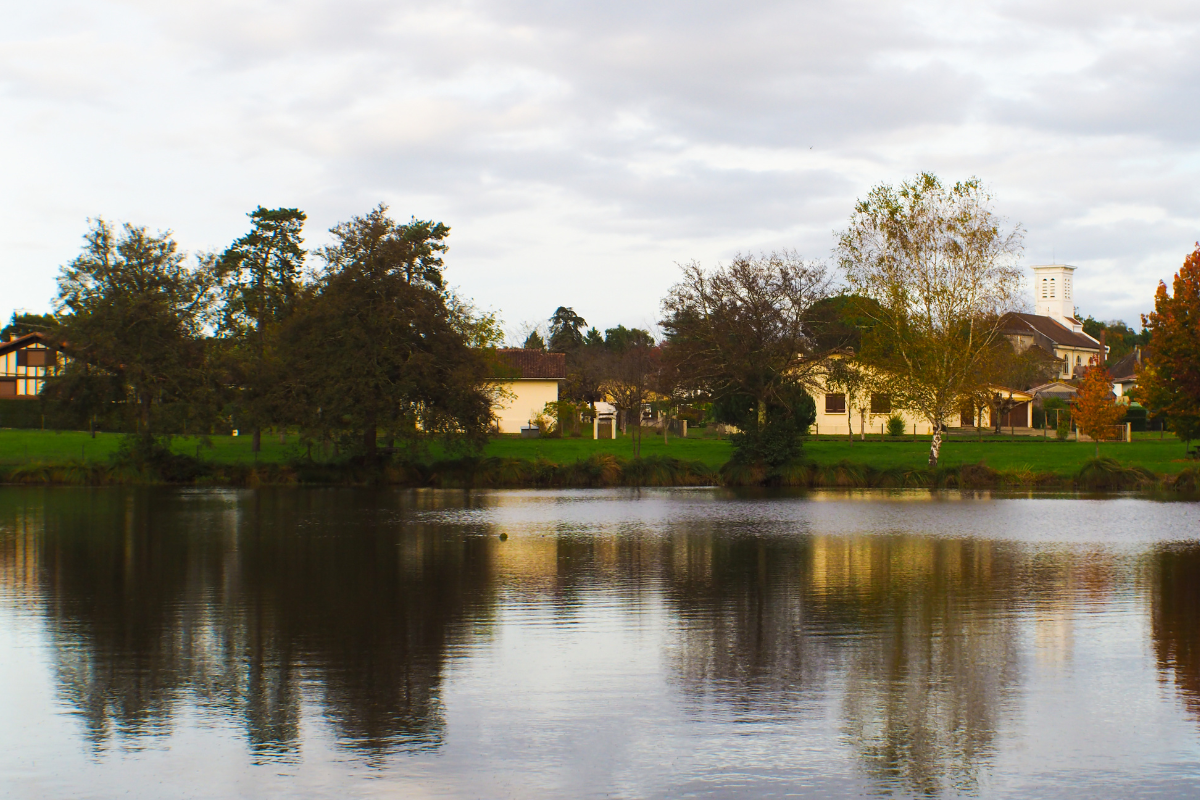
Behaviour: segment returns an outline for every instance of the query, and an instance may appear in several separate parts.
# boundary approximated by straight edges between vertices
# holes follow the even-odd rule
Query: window
[[[1055,279],[1051,278],[1049,287],[1050,293],[1050,298],[1055,298]]]
[[[1064,281],[1064,299],[1070,299],[1071,295],[1071,285],[1070,278],[1066,278]]]
[[[1048,279],[1044,278],[1042,279],[1041,296],[1044,300],[1048,298]]]
[[[17,397],[17,388],[16,379],[0,379],[0,398],[7,397]]]
[[[846,413],[846,401],[845,394],[841,393],[834,394],[825,394],[825,414],[842,414]]]
[[[23,349],[17,351],[17,367],[46,367],[56,365],[57,361],[56,357],[57,355],[56,351],[48,349]]]
[[[892,410],[890,395],[884,394],[872,394],[870,404],[870,414],[877,415],[890,414]]]

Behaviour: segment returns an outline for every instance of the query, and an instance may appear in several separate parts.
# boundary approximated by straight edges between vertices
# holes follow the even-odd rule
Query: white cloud
[[[950,180],[979,174],[996,192],[1000,212],[1026,225],[1029,263],[1064,259],[1079,266],[1077,290],[1083,312],[1134,321],[1200,234],[1200,147],[1195,136],[1200,113],[1200,10],[1185,2],[995,3],[560,3],[535,0],[427,4],[384,2],[77,2],[50,0],[11,8],[0,36],[0,265],[7,289],[1,310],[47,306],[58,265],[72,257],[90,214],[172,229],[188,249],[218,249],[240,233],[255,205],[298,205],[310,213],[310,243],[320,243],[328,226],[386,199],[397,215],[440,219],[451,225],[450,280],[513,324],[570,304],[599,326],[650,321],[681,260],[713,261],[739,251],[793,245],[812,258],[826,256],[857,195],[928,168]]]

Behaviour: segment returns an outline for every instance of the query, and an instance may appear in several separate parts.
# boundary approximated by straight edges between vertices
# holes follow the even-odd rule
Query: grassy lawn
[[[943,444],[941,464],[947,466],[982,462],[998,470],[1024,469],[1070,475],[1094,454],[1094,444],[1038,439],[985,436],[984,441],[951,437]],[[118,445],[122,435],[102,432],[93,440],[87,433],[4,429],[0,431],[0,464],[9,465],[30,462],[53,463],[104,460]],[[880,467],[922,467],[928,462],[929,438],[883,441],[877,436],[850,445],[845,438],[824,436],[806,441],[805,456],[822,464],[844,460]],[[557,463],[569,463],[596,453],[610,453],[623,458],[633,457],[633,440],[627,436],[612,440],[571,439],[524,439],[500,436],[489,443],[485,455],[533,459],[542,457]],[[1155,433],[1138,435],[1134,442],[1101,444],[1100,452],[1127,465],[1141,465],[1157,473],[1175,473],[1198,462],[1186,460],[1184,444],[1169,435],[1163,440]],[[643,456],[666,455],[718,467],[728,460],[731,450],[728,441],[708,438],[672,439],[664,446],[661,437],[645,436],[642,443]],[[219,462],[254,463],[250,437],[215,436],[208,447],[191,436],[173,439],[175,450]],[[282,462],[302,452],[294,435],[282,446],[276,437],[264,435],[258,462]]]

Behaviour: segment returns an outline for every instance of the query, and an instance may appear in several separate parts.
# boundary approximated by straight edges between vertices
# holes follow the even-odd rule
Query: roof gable
[[[1001,319],[1001,328],[1004,333],[1018,334],[1030,331],[1037,332],[1051,340],[1056,345],[1099,351],[1100,347],[1098,342],[1087,335],[1073,331],[1051,317],[1019,312],[1009,312]]]
[[[497,349],[496,354],[500,366],[512,371],[513,375],[502,375],[497,377],[513,379],[526,379],[563,380],[566,376],[565,354],[532,349],[511,348],[507,349]]]
[[[38,344],[51,349],[57,350],[61,349],[45,334],[41,332],[35,331],[17,338],[8,342],[0,343],[0,356],[6,355],[17,350],[23,349],[35,344]]]

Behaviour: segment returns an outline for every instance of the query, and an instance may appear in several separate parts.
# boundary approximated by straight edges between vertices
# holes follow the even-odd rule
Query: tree
[[[622,353],[633,347],[654,347],[654,339],[648,330],[633,328],[626,328],[623,324],[613,328],[605,329],[604,346],[610,351],[616,353]]]
[[[118,231],[102,219],[96,219],[84,237],[85,245],[81,254],[60,271],[56,304],[61,323],[59,332],[72,357],[63,374],[67,380],[83,387],[83,372],[109,376],[127,391],[137,408],[137,432],[146,440],[154,437],[154,410],[165,402],[178,401],[203,409],[210,384],[202,329],[211,303],[211,272],[203,266],[188,267],[169,231],[151,235],[145,228],[126,224]]]
[[[14,312],[9,323],[0,330],[0,340],[8,341],[10,337],[20,337],[33,332],[52,333],[58,330],[58,320],[53,314],[20,313]]]
[[[612,353],[608,360],[606,377],[601,387],[612,399],[615,406],[623,412],[626,426],[631,418],[635,426],[634,455],[640,457],[641,433],[641,409],[650,397],[656,373],[659,351],[655,348],[640,344],[631,347],[620,353]]]
[[[1016,260],[1021,252],[1022,228],[1009,227],[991,211],[991,197],[974,178],[947,188],[932,174],[924,173],[895,187],[881,183],[857,204],[847,229],[838,236],[837,254],[852,291],[872,302],[861,303],[861,312],[871,319],[859,355],[898,406],[920,412],[934,430],[928,464],[936,466],[941,448],[941,427],[965,396],[969,396],[985,377],[981,367],[1001,334],[1000,315],[1018,302],[1022,277]]]
[[[222,300],[218,316],[218,330],[232,346],[229,362],[235,384],[241,388],[238,404],[253,426],[252,450],[258,452],[261,446],[261,428],[277,414],[272,405],[279,379],[275,348],[280,325],[291,315],[301,286],[305,252],[302,246],[303,225],[306,219],[304,212],[293,208],[266,209],[261,206],[249,214],[252,226],[250,232],[236,240],[217,260],[217,272]]]
[[[525,349],[537,350],[542,351],[546,350],[546,345],[538,331],[534,328],[526,338],[522,346]]]
[[[670,346],[668,350],[687,390],[711,399],[717,420],[738,426],[742,437],[735,440],[735,456],[743,460],[759,459],[769,453],[774,466],[799,454],[799,437],[815,417],[807,390],[814,387],[826,354],[819,350],[813,333],[811,313],[815,303],[829,296],[830,281],[825,265],[803,260],[790,250],[757,257],[739,256],[729,264],[707,272],[696,262],[682,266],[683,280],[672,288],[662,304],[664,317],[661,324]]]
[[[1113,427],[1121,422],[1125,415],[1127,409],[1118,403],[1112,391],[1111,377],[1105,368],[1097,364],[1086,370],[1077,388],[1077,393],[1071,402],[1072,412],[1078,430],[1096,442],[1096,456],[1099,457],[1099,440],[1112,438]]]
[[[853,412],[857,401],[869,396],[872,383],[870,373],[855,360],[851,352],[840,357],[836,355],[828,360],[825,381],[826,389],[838,389],[844,395],[848,426],[848,440],[853,446]],[[865,429],[860,429],[860,433],[865,440]]]
[[[368,461],[375,461],[379,431],[416,448],[423,437],[442,434],[452,446],[480,447],[493,420],[491,374],[486,354],[473,346],[470,334],[460,317],[466,310],[443,287],[441,255],[449,228],[441,224],[415,220],[403,226],[392,222],[383,206],[331,229],[336,242],[318,252],[326,265],[317,282],[303,291],[282,332],[282,352],[288,354],[285,388],[304,426],[324,436],[346,433],[355,439]]]
[[[1143,325],[1149,334],[1149,358],[1139,375],[1134,397],[1155,414],[1165,415],[1171,428],[1183,439],[1189,442],[1200,435],[1200,242],[1188,257],[1174,277],[1172,290],[1169,294],[1165,283],[1160,282],[1155,297],[1155,311],[1143,317]]]
[[[571,308],[560,306],[548,320],[550,337],[548,343],[550,351],[568,353],[573,351],[583,344],[583,329],[588,323]]]
[[[1083,332],[1100,342],[1102,338],[1109,350],[1105,364],[1114,364],[1130,352],[1138,345],[1144,344],[1143,337],[1132,329],[1128,324],[1120,320],[1098,321],[1089,315],[1082,323]]]

